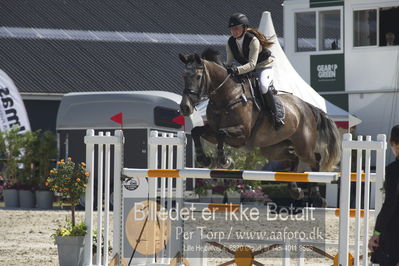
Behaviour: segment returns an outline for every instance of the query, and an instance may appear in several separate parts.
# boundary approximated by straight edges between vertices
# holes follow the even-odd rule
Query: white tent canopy
[[[349,122],[349,127],[355,126],[361,122],[361,120],[353,116],[349,113],[337,106],[327,101],[321,96],[308,84],[301,77],[292,66],[276,38],[276,42],[270,49],[274,57],[273,70],[273,81],[275,88],[279,91],[291,93],[297,96],[303,100],[319,108],[324,111],[335,121]],[[276,35],[270,12],[266,12],[263,13],[258,30],[268,37]]]

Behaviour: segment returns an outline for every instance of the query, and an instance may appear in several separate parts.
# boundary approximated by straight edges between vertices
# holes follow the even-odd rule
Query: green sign
[[[331,91],[345,91],[345,83],[344,58],[344,54],[331,54],[329,55],[311,55],[310,59],[311,73],[311,85],[315,90],[320,92]]]
[[[311,86],[318,92],[345,91],[345,79],[344,58],[344,54],[331,54],[327,55],[311,55],[310,59],[311,75]],[[329,99],[333,103],[347,110],[348,100],[346,95],[342,94],[340,95],[335,95]],[[322,97],[326,98],[326,94]]]
[[[336,6],[343,6],[344,4],[344,0],[310,0],[310,7],[319,7]]]

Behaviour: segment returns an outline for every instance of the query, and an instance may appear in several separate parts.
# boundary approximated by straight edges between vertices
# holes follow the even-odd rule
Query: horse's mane
[[[223,65],[222,62],[221,58],[220,60],[220,55],[219,51],[216,50],[210,47],[208,47],[202,52],[201,57],[202,58],[208,61],[214,62],[215,63],[219,65]]]

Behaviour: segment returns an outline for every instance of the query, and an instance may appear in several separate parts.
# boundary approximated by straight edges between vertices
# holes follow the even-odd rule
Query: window
[[[304,12],[302,13],[296,13],[296,52],[311,51],[316,51],[316,12]]]
[[[342,22],[341,9],[334,9],[334,10],[322,8],[322,9],[310,12],[301,12],[295,13],[296,52],[321,51],[329,51],[338,50],[342,51]]]
[[[167,108],[157,106],[157,107],[154,108],[154,119],[155,125],[163,127],[177,128],[178,129],[182,127],[181,125],[173,121],[173,119],[179,116],[180,116],[180,114],[178,110]]]
[[[395,7],[376,8],[364,10],[355,10],[353,14],[354,20],[354,47],[371,46],[384,46],[399,45],[399,26],[396,19],[399,17],[399,7]]]
[[[333,10],[331,11],[320,11],[319,14],[319,50],[337,50],[341,49],[341,37],[340,39],[341,34],[340,11],[338,10]]]
[[[377,9],[371,9],[369,10],[362,10],[354,12],[354,47],[377,45],[376,39],[377,33],[377,25],[376,21],[377,15]]]
[[[379,46],[386,46],[399,45],[399,25],[398,21],[399,15],[399,7],[389,7],[385,8],[381,8],[379,16]]]

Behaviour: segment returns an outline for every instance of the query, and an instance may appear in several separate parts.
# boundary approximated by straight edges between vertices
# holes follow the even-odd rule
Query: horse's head
[[[206,71],[206,67],[203,61],[198,54],[190,55],[186,56],[179,53],[179,58],[185,65],[185,69],[183,73],[184,84],[183,97],[180,105],[180,109],[181,113],[185,116],[190,116],[193,112],[194,108],[198,103],[206,98],[206,88],[207,82]]]

